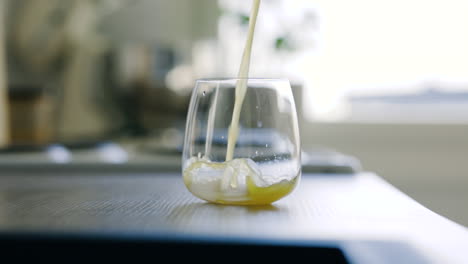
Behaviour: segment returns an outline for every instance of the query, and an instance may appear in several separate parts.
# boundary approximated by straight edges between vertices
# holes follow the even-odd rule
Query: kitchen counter
[[[63,172],[78,171],[85,173],[90,172],[162,172],[181,172],[181,151],[177,144],[166,145],[159,143],[155,144],[149,140],[128,140],[121,142],[115,142],[111,141],[98,143],[87,147],[70,148],[60,144],[52,144],[36,150],[23,150],[11,151],[5,150],[0,153],[0,175],[9,172],[36,171],[59,171]],[[302,151],[302,171],[308,173],[354,173],[361,170],[361,165],[358,159],[329,149],[312,148]]]
[[[23,172],[11,172],[0,175],[0,244],[6,253],[26,247],[40,255],[60,249],[85,255],[87,249],[94,248],[96,253],[111,251],[115,257],[129,250],[136,251],[134,245],[139,245],[138,250],[148,249],[147,253],[164,255],[168,246],[183,247],[186,252],[205,252],[212,246],[224,252],[236,246],[244,250],[259,248],[258,253],[266,248],[305,254],[312,258],[339,263],[461,263],[467,261],[468,232],[465,228],[427,209],[372,173],[344,174],[304,174],[298,187],[291,195],[269,206],[251,207],[214,205],[195,198],[184,188],[180,173],[71,173],[42,171],[37,173]]]

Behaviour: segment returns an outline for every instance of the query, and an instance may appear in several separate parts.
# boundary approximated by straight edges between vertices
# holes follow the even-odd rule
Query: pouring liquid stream
[[[229,161],[233,159],[235,145],[239,134],[239,119],[242,106],[245,96],[247,89],[248,76],[252,46],[256,22],[258,14],[260,4],[260,0],[254,0],[251,17],[250,17],[248,34],[240,67],[238,75],[238,81],[235,90],[235,100],[232,118],[228,134],[228,143],[226,155],[226,161]]]

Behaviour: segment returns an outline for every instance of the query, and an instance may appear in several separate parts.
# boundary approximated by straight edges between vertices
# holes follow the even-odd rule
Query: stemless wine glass
[[[187,119],[182,162],[183,179],[187,187],[195,196],[210,202],[225,204],[252,205],[271,204],[292,192],[299,180],[301,174],[300,143],[297,118],[295,105],[289,81],[285,79],[235,79],[197,79],[191,98]],[[244,82],[247,86],[239,115],[233,119],[233,112],[236,99],[236,87],[240,82]],[[227,154],[229,141],[236,143],[231,156]],[[238,130],[229,128],[238,118]]]

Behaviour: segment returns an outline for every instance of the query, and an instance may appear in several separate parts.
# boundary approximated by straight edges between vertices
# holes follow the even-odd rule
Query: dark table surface
[[[415,263],[461,263],[468,260],[468,233],[467,229],[427,209],[372,173],[346,174],[304,174],[298,187],[291,195],[269,206],[251,207],[214,205],[197,199],[187,191],[179,174],[143,173],[82,173],[46,172],[42,171],[37,173],[26,173],[12,172],[0,176],[0,237],[9,241],[24,237],[43,238],[59,237],[104,239],[113,240],[138,239],[148,241],[191,241],[221,243],[273,245],[300,247],[305,246],[339,248],[351,262],[368,263],[393,263],[402,257]],[[392,254],[388,253],[390,243],[395,246]]]

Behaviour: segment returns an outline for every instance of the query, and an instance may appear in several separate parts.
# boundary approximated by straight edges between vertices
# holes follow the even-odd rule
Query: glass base
[[[287,177],[272,177],[264,176],[260,173],[259,166],[249,159],[235,159],[228,162],[221,163],[204,160],[194,160],[184,171],[184,180],[185,184],[191,193],[200,198],[207,201],[220,204],[239,205],[263,205],[270,204],[284,197],[293,191],[297,184],[298,174]]]

